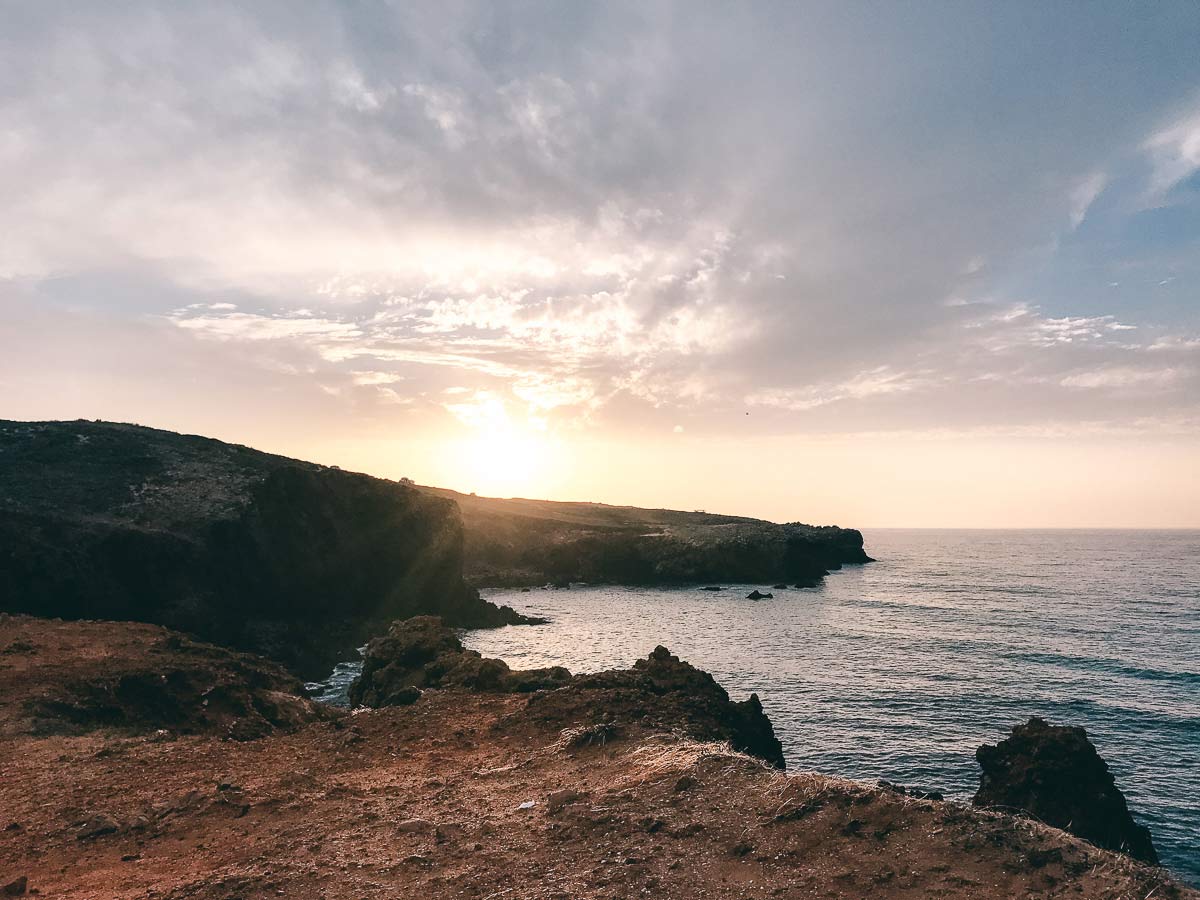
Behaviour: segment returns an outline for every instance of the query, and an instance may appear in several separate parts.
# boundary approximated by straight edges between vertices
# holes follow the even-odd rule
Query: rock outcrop
[[[572,679],[569,671],[561,667],[532,670],[512,670],[501,660],[484,658],[479,653],[465,649],[453,631],[445,626],[438,617],[420,616],[393,623],[386,634],[371,640],[365,648],[363,674],[351,685],[349,697],[352,704],[377,708],[412,703],[421,689],[434,688],[506,693],[521,693],[561,686]]]
[[[265,653],[308,675],[322,675],[391,619],[434,611],[456,626],[485,627],[525,621],[513,611],[485,602],[462,579],[463,527],[456,504],[415,487],[259,452],[214,440],[129,425],[83,421],[39,423],[0,422],[0,610],[69,618],[136,620],[168,625],[219,643]]]
[[[1035,716],[1027,722],[1014,727],[1011,736],[996,745],[982,745],[975,754],[982,769],[979,789],[973,801],[976,806],[1024,812],[1048,824],[1067,830],[1102,848],[1121,851],[1141,861],[1155,864],[1159,861],[1148,830],[1133,820],[1123,794],[1117,787],[1110,771],[1081,727],[1054,726]]]
[[[858,530],[796,523],[779,524],[751,518],[696,512],[611,506],[604,504],[476,497],[433,487],[425,490],[455,500],[462,509],[466,531],[465,574],[476,586],[513,586],[576,582],[657,585],[789,582],[801,587],[815,586],[829,572],[847,564],[869,562]]]
[[[26,616],[0,615],[0,708],[5,730],[42,735],[86,733],[98,729],[114,729],[135,735],[163,730],[180,734],[203,734],[238,740],[252,740],[280,731],[291,732],[309,723],[339,718],[343,712],[305,698],[302,683],[278,665],[256,656],[202,643],[158,626],[131,623],[50,621]]]
[[[564,689],[532,696],[529,710],[542,718],[573,722],[636,724],[655,730],[679,731],[696,740],[728,742],[734,749],[759,758],[778,769],[785,769],[782,747],[756,693],[736,703],[711,675],[679,659],[660,645],[645,659],[636,660],[632,668],[576,676]]]
[[[394,623],[386,635],[372,640],[366,649],[363,673],[350,689],[351,703],[375,707],[409,704],[415,700],[414,690],[429,688],[506,693],[532,693],[527,713],[540,721],[570,726],[601,726],[607,735],[617,734],[623,726],[638,725],[654,730],[677,730],[697,740],[728,742],[737,750],[753,755],[780,769],[784,768],[782,748],[756,694],[735,703],[711,675],[677,659],[661,646],[628,669],[572,676],[565,668],[512,670],[504,662],[464,649],[458,638],[435,617],[419,617]]]

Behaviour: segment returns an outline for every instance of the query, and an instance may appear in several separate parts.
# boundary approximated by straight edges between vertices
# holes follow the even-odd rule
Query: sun
[[[462,467],[475,492],[495,496],[536,495],[548,464],[548,452],[545,442],[534,436],[509,428],[486,432],[464,442]]]
[[[546,430],[536,422],[523,423],[512,418],[503,404],[492,397],[477,397],[472,404],[454,410],[471,434],[453,444],[454,466],[462,489],[484,495],[509,497],[514,496],[536,497],[546,492],[558,455]]]

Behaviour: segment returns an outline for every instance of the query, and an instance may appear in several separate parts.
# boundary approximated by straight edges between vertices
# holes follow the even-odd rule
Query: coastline
[[[6,618],[1,622],[4,665],[27,673],[0,684],[0,709],[12,751],[0,764],[7,830],[0,832],[0,868],[46,896],[131,898],[386,897],[402,890],[430,897],[549,896],[612,898],[648,891],[662,897],[741,898],[749,888],[784,895],[829,892],[842,896],[1055,896],[1200,898],[1157,870],[1035,822],[822,775],[780,774],[720,743],[702,743],[635,718],[602,741],[584,740],[558,716],[542,717],[525,694],[426,688],[412,704],[281,725],[261,735],[230,740],[228,723],[163,730],[155,722],[21,729],[22,692],[91,679],[71,647],[108,646],[102,677],[119,683],[123,666],[144,665],[146,652],[196,654],[162,641],[171,635],[153,626]],[[201,657],[221,667],[228,653],[215,648]]]

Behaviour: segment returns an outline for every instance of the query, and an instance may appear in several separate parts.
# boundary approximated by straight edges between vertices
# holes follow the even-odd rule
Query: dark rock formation
[[[660,645],[647,658],[636,661],[632,668],[576,676],[568,687],[531,698],[531,707],[543,715],[557,715],[568,719],[640,724],[659,730],[678,729],[699,740],[728,741],[735,749],[760,758],[779,769],[785,768],[782,747],[756,693],[744,701],[734,702],[710,674],[680,660]]]
[[[266,653],[311,676],[321,675],[393,618],[435,611],[456,626],[487,627],[525,621],[510,609],[486,603],[462,579],[463,522],[453,502],[408,485],[271,455],[209,439],[128,425],[86,422],[0,423],[0,610],[70,618],[126,619],[164,624],[224,644]]]
[[[14,637],[32,647],[29,651],[0,662],[0,708],[20,709],[19,730],[35,734],[83,733],[99,728],[114,728],[136,733],[164,731],[209,735],[249,741],[279,731],[291,731],[309,723],[339,718],[343,712],[305,698],[302,683],[278,665],[256,656],[196,641],[157,626],[130,623],[49,621],[31,617],[0,614],[0,643]]]
[[[746,595],[746,599],[756,600],[765,599],[773,599],[773,593],[763,593],[755,589]]]
[[[571,679],[570,673],[563,667],[513,671],[501,660],[484,658],[477,652],[464,649],[458,637],[436,617],[423,616],[395,622],[385,635],[372,639],[367,646],[362,673],[349,690],[350,702],[357,706],[379,707],[410,704],[415,700],[414,689],[440,688],[509,693],[529,692],[563,685]]]
[[[1102,848],[1121,851],[1142,861],[1157,865],[1158,860],[1148,829],[1135,823],[1106,763],[1098,754],[1082,727],[1052,726],[1036,716],[1013,728],[1011,736],[996,745],[982,745],[975,754],[982,768],[979,789],[973,801],[976,806],[1025,812],[1048,824],[1067,830]]]
[[[479,586],[513,586],[576,582],[629,584],[714,585],[723,582],[761,583],[786,582],[808,587],[819,583],[826,573],[848,563],[869,562],[858,530],[790,523],[778,524],[755,519],[706,513],[620,507],[597,504],[478,497],[435,488],[425,490],[456,500],[463,512],[466,532],[465,569],[468,580]]]
[[[784,768],[782,748],[756,694],[735,703],[711,675],[677,659],[661,646],[630,669],[572,676],[566,669],[511,670],[503,661],[485,658],[463,648],[456,635],[435,617],[420,617],[394,623],[387,634],[368,643],[362,676],[350,688],[351,703],[376,707],[409,703],[414,687],[532,694],[527,713],[541,721],[558,722],[561,727],[596,725],[607,735],[619,734],[624,726],[641,725],[654,730],[680,730],[698,740],[729,742],[736,749],[758,757],[780,769]]]

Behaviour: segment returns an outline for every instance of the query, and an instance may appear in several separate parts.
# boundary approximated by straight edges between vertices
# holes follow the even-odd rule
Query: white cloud
[[[1161,202],[1163,195],[1180,182],[1200,170],[1200,111],[1183,117],[1150,137],[1144,145],[1151,159],[1153,166],[1150,188],[1151,202]]]
[[[1095,172],[1089,176],[1076,187],[1071,196],[1070,220],[1072,229],[1078,228],[1087,216],[1088,211],[1107,185],[1107,176],[1102,172]]]
[[[1073,374],[1065,377],[1060,381],[1063,386],[1071,388],[1093,389],[1143,387],[1165,387],[1177,383],[1184,377],[1193,373],[1189,370],[1173,368],[1157,369],[1144,369],[1125,366],[1113,366],[1092,371]]]
[[[179,327],[206,337],[224,340],[248,340],[252,341],[281,340],[298,338],[341,341],[359,337],[362,333],[355,324],[316,318],[260,315],[247,313],[231,313],[223,315],[186,315],[181,310],[170,318]]]

